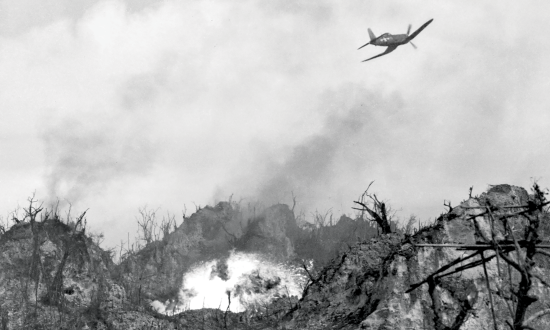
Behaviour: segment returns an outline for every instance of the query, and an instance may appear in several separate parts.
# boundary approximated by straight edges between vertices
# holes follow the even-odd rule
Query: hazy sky
[[[292,191],[307,214],[332,208],[335,214],[352,213],[352,203],[374,179],[371,190],[390,203],[403,219],[414,213],[425,221],[442,213],[444,198],[455,205],[467,196],[470,185],[478,195],[490,184],[506,183],[528,187],[534,178],[548,188],[550,172],[550,38],[549,5],[544,1],[530,1],[528,5],[507,1],[180,1],[0,0],[0,213],[4,217],[35,191],[39,199],[70,201],[75,211],[88,210],[88,222],[92,230],[106,232],[108,247],[136,231],[135,216],[143,205],[180,214],[185,205],[189,213],[198,205],[210,204],[233,195],[234,200],[292,203]],[[418,50],[406,44],[389,55],[361,64],[362,60],[385,51],[382,47],[357,48],[368,41],[367,27],[377,33],[405,33],[410,22],[414,29],[433,17],[434,21],[415,40]]]

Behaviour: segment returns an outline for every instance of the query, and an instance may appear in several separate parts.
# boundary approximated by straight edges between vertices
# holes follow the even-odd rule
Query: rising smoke
[[[316,209],[322,211],[342,202],[352,202],[353,196],[368,184],[370,171],[391,159],[394,154],[391,150],[400,142],[395,133],[408,119],[409,115],[403,112],[403,102],[398,95],[387,96],[369,91],[357,85],[348,84],[338,89],[327,92],[319,102],[317,114],[323,119],[320,129],[300,143],[285,150],[278,154],[256,160],[255,173],[237,173],[239,180],[228,183],[225,190],[220,189],[214,199],[222,199],[244,186],[241,196],[259,200],[268,205],[276,203],[292,203],[292,194],[296,195],[299,206],[311,212]]]
[[[153,164],[155,156],[154,140],[147,133],[146,126],[134,116],[105,115],[101,118],[83,115],[83,118],[65,117],[61,119],[53,118],[47,121],[43,129],[43,136],[45,143],[45,159],[48,166],[46,176],[47,194],[50,204],[58,199],[71,203],[77,203],[82,199],[92,194],[96,194],[110,183],[123,177],[147,173]]]

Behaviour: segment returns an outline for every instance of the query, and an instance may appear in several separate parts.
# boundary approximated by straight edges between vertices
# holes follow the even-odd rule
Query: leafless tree
[[[170,233],[176,230],[177,229],[177,225],[175,217],[175,214],[170,214],[170,212],[167,212],[167,215],[162,218],[160,225],[160,230],[162,234],[162,239],[166,239]]]
[[[324,214],[318,213],[320,212],[316,210],[316,212],[312,214],[314,221],[315,224],[317,228],[322,228],[331,225],[333,215],[332,214],[332,208],[329,208]]]
[[[388,234],[392,232],[391,227],[390,217],[388,217],[388,209],[385,203],[381,201],[377,198],[376,194],[369,194],[368,190],[374,181],[369,184],[369,185],[365,191],[361,196],[360,201],[353,201],[363,208],[353,208],[363,212],[367,212],[372,219],[370,220],[377,223],[381,229],[383,234]]]
[[[145,207],[137,209],[140,215],[140,218],[137,218],[139,238],[147,244],[152,243],[156,239],[155,235],[156,225],[156,212],[159,210],[153,210],[147,209],[147,205]]]

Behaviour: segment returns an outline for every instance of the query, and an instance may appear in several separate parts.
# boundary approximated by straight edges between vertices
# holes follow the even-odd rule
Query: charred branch
[[[475,220],[475,231],[485,243],[479,244],[415,244],[416,247],[445,248],[455,248],[459,250],[470,250],[477,251],[468,256],[459,258],[438,269],[421,282],[411,285],[407,293],[414,290],[423,284],[428,283],[428,290],[433,301],[434,317],[434,324],[436,329],[449,329],[442,324],[438,313],[440,303],[438,299],[437,284],[439,279],[473,267],[483,266],[484,273],[491,307],[494,329],[498,327],[486,264],[493,258],[497,258],[498,275],[501,280],[508,281],[510,295],[506,295],[497,283],[498,295],[505,299],[512,319],[503,321],[513,330],[532,329],[531,323],[538,318],[550,313],[550,308],[531,315],[526,321],[526,316],[529,308],[538,298],[528,294],[532,287],[534,278],[546,286],[550,285],[544,278],[534,272],[535,263],[534,258],[537,253],[550,257],[550,252],[542,249],[550,248],[550,245],[540,244],[539,233],[540,218],[545,206],[549,204],[539,186],[536,183],[533,187],[534,197],[526,205],[508,206],[496,206],[487,201],[486,205],[475,207],[462,207],[466,209],[486,209],[479,214],[469,216],[467,220],[474,220],[479,217],[488,217],[490,224],[490,237],[481,232],[479,225]],[[524,228],[522,237],[516,237],[510,225],[510,220],[518,217],[523,217],[526,224]],[[500,240],[496,239],[495,225],[498,221],[504,230],[506,239]],[[478,255],[480,254],[481,258],[445,273],[445,271],[468,259]],[[501,271],[500,258],[508,268],[508,279]],[[513,269],[519,273],[520,278],[519,282],[514,283],[511,275]],[[494,212],[509,209],[519,209],[523,209],[512,213],[498,214]],[[483,255],[486,250],[492,250],[496,253],[488,258]],[[510,302],[514,302],[515,306],[510,306]],[[450,203],[445,205],[452,209]],[[509,255],[515,251],[514,256]]]
[[[530,316],[523,324],[523,328],[527,329],[528,328],[530,323],[531,323],[537,319],[545,315],[550,314],[550,307],[549,309],[545,309],[535,313]]]
[[[448,213],[452,212],[453,208],[451,205],[451,203],[449,200],[447,204],[447,202],[445,199],[443,204],[444,206],[449,208],[448,211]]]
[[[435,272],[430,275],[424,280],[416,284],[411,285],[410,288],[404,293],[409,293],[419,287],[423,284],[428,282],[430,278],[447,270],[458,264],[474,257],[478,255],[479,251],[467,256],[458,258],[446,265],[442,267]]]
[[[387,218],[386,209],[385,203],[381,202],[375,202],[375,207],[381,211],[378,213],[374,210],[370,208],[364,203],[357,201],[353,202],[360,205],[364,208],[361,209],[357,208],[352,208],[361,211],[366,211],[373,219],[372,221],[376,222],[381,228],[383,234],[388,234],[392,233],[390,224]]]
[[[493,320],[494,330],[498,330],[498,328],[495,313],[494,305],[490,286],[489,278],[486,265],[486,259],[484,258],[484,254],[482,250],[481,255],[481,256],[483,267],[488,293],[491,310]]]
[[[365,191],[361,196],[359,201],[353,201],[363,208],[353,208],[353,209],[368,213],[372,219],[370,220],[376,222],[381,229],[383,234],[389,234],[392,232],[391,227],[391,222],[388,216],[388,211],[387,207],[385,203],[380,201],[375,194],[369,194],[368,190],[374,182],[373,180],[369,185]],[[369,206],[369,198],[372,203],[372,206]]]
[[[427,244],[421,243],[419,244],[414,244],[414,246],[419,247],[428,247],[437,248],[441,247],[452,248],[457,248],[457,250],[474,250],[493,249],[496,247],[491,244]],[[500,243],[497,247],[504,248],[513,248],[517,245],[510,243],[512,242],[508,240],[498,241],[500,242],[504,242],[504,244]],[[535,247],[538,249],[550,249],[550,245],[536,245]],[[521,247],[526,247],[526,241],[518,241],[518,245]],[[550,257],[550,253],[543,250],[537,250],[537,253],[545,254]]]

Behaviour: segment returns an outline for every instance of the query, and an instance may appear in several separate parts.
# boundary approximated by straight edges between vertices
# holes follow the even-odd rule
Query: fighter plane
[[[380,54],[370,58],[361,62],[365,62],[384,55],[388,54],[393,51],[399,46],[409,43],[416,49],[417,47],[412,43],[412,39],[413,39],[434,20],[430,19],[429,21],[424,24],[412,34],[410,36],[409,34],[411,27],[410,23],[406,34],[401,34],[393,35],[389,33],[384,33],[377,38],[369,27],[368,31],[370,38],[370,42],[367,43],[359,48],[358,50],[370,44],[377,46],[387,46],[386,50]]]

